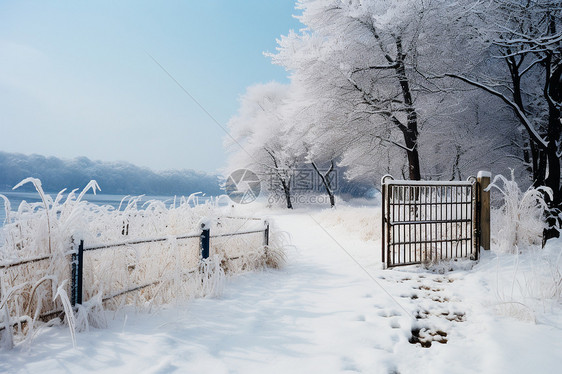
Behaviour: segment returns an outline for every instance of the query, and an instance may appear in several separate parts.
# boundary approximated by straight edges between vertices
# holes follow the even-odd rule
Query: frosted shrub
[[[43,192],[40,180],[28,178],[19,184],[33,183],[41,198],[41,202],[31,204],[23,201],[16,211],[11,211],[9,201],[4,196],[7,218],[4,227],[0,228],[0,265],[14,264],[33,259],[37,261],[11,267],[0,267],[0,343],[7,348],[13,345],[12,337],[31,340],[39,321],[62,316],[72,332],[106,325],[103,309],[117,310],[127,303],[150,309],[155,306],[193,297],[213,296],[221,292],[226,274],[281,266],[284,261],[283,242],[276,239],[278,234],[272,232],[269,246],[264,246],[264,231],[240,236],[214,238],[215,235],[264,229],[264,221],[241,218],[218,219],[231,214],[230,207],[220,207],[215,199],[198,204],[196,195],[167,202],[149,201],[140,206],[140,197],[125,197],[118,209],[108,206],[98,206],[83,200],[86,192],[100,190],[95,181],[90,182],[82,192],[72,191],[65,198],[62,190],[54,199]],[[72,312],[70,305],[71,256],[82,239],[87,246],[122,243],[126,245],[83,252],[83,303]],[[201,262],[199,244],[200,224],[203,217],[211,224],[211,257]],[[152,243],[134,244],[136,240],[166,238],[166,240]],[[176,239],[177,235],[194,234],[194,238]],[[122,292],[130,289],[139,289],[134,292]]]
[[[524,192],[521,191],[517,183],[514,179],[514,174],[512,170],[511,181],[501,175],[497,175],[489,187],[499,191],[501,193],[502,203],[501,208],[492,210],[492,226],[494,229],[492,237],[495,251],[503,253],[515,253],[520,250],[539,246],[542,242],[542,237],[543,231],[546,227],[545,217],[545,213],[548,208],[543,196],[544,193],[551,194],[550,189],[542,187],[536,188],[531,187]]]
[[[551,241],[541,250],[543,230],[547,227],[545,216],[548,207],[543,197],[545,193],[550,195],[551,191],[546,188],[530,188],[523,193],[515,182],[512,171],[511,181],[500,175],[496,176],[490,187],[501,192],[502,208],[492,210],[492,248],[497,254],[496,294],[498,301],[495,312],[525,321],[535,322],[537,314],[547,311],[561,300],[562,292],[562,254],[559,249],[560,239]]]

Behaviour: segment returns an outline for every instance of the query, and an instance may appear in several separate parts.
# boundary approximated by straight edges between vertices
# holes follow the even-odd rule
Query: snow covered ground
[[[562,356],[562,307],[559,293],[557,300],[550,295],[549,282],[559,276],[562,241],[551,243],[541,254],[501,255],[486,252],[479,263],[463,262],[439,266],[429,270],[418,266],[382,271],[380,260],[380,211],[374,207],[342,207],[337,210],[278,212],[271,217],[279,228],[291,234],[294,247],[288,248],[288,262],[284,269],[245,274],[230,278],[222,295],[164,307],[150,314],[129,309],[107,314],[110,328],[77,333],[77,347],[73,349],[68,328],[61,326],[40,329],[31,346],[21,345],[10,351],[0,351],[0,373],[113,372],[122,373],[474,373],[559,373]],[[535,288],[543,290],[545,294],[536,294]]]

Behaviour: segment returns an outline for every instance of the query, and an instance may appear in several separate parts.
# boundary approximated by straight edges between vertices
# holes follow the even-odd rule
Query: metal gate
[[[382,261],[385,267],[390,267],[435,262],[448,259],[463,258],[478,259],[479,249],[479,203],[477,181],[473,176],[467,181],[438,182],[434,181],[409,181],[395,180],[388,175],[382,178]]]

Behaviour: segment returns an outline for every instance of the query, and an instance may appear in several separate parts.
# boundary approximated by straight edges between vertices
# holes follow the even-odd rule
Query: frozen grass
[[[492,235],[494,250],[501,253],[516,253],[521,250],[532,249],[541,245],[543,230],[547,227],[544,218],[547,206],[542,194],[551,194],[550,190],[544,187],[527,189],[525,192],[521,191],[515,179],[512,171],[510,180],[501,175],[497,175],[489,187],[490,190],[499,192],[501,208],[492,210],[491,223],[493,228]],[[497,193],[492,193],[492,197],[497,197]]]
[[[562,255],[560,240],[550,240],[545,247],[541,248],[543,231],[547,226],[545,219],[547,205],[544,199],[544,194],[550,194],[550,190],[543,188],[530,188],[523,192],[516,183],[512,171],[511,180],[501,175],[496,176],[490,186],[493,198],[499,197],[501,208],[492,210],[492,250],[496,255],[496,302],[495,309],[497,313],[530,322],[535,322],[538,314],[547,312],[556,304],[562,301]]]
[[[539,248],[513,253],[496,253],[492,261],[493,267],[488,269],[495,273],[494,281],[495,297],[494,309],[499,314],[530,322],[537,322],[537,316],[550,313],[556,306],[560,307],[562,300],[562,243],[560,239],[549,241],[543,249]]]
[[[31,204],[23,201],[16,211],[11,211],[6,197],[6,224],[1,229],[0,265],[17,263],[23,260],[46,258],[42,260],[0,269],[0,337],[2,345],[8,348],[23,340],[31,341],[40,321],[62,316],[72,331],[105,326],[103,309],[117,310],[129,303],[148,310],[160,305],[196,297],[216,295],[221,292],[225,275],[271,267],[281,267],[285,259],[283,249],[285,238],[271,227],[269,245],[264,246],[264,232],[214,239],[214,235],[264,229],[264,221],[247,219],[239,217],[221,218],[233,215],[229,207],[220,207],[217,199],[198,204],[196,195],[167,202],[149,201],[140,206],[138,197],[124,198],[119,209],[87,203],[84,198],[86,192],[100,190],[95,181],[90,182],[78,195],[76,189],[65,196],[62,190],[54,199],[44,193],[39,179],[29,178],[18,184],[32,183],[41,197],[42,202]],[[86,248],[93,245],[108,244],[152,238],[168,238],[163,242],[128,245],[84,252],[83,303],[71,313],[70,300],[71,255],[82,239]],[[191,234],[199,235],[202,221],[208,222],[211,230],[211,255],[208,260],[200,261],[199,238],[175,239],[179,235]],[[141,288],[136,292],[120,293],[134,288]]]

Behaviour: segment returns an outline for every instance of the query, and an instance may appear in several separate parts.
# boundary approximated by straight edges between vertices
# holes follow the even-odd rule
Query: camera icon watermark
[[[329,196],[325,195],[303,194],[292,194],[289,198],[293,205],[305,205],[318,204],[322,205],[329,204],[330,200]],[[287,197],[281,194],[277,193],[271,193],[268,197],[268,204],[273,205],[281,204],[286,202]]]
[[[231,173],[226,180],[225,185],[225,192],[233,202],[240,204],[247,204],[256,200],[261,191],[261,182],[258,176],[250,170],[246,169],[238,169]]]

